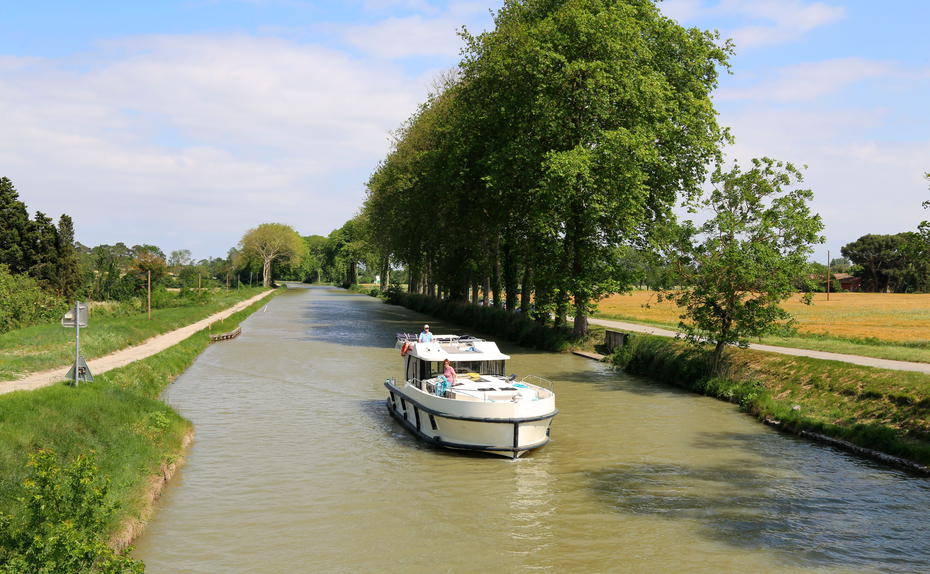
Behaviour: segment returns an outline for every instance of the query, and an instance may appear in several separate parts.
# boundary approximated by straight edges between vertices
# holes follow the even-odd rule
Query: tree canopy
[[[380,258],[408,266],[410,291],[477,299],[478,287],[497,305],[528,309],[531,296],[540,319],[554,312],[559,324],[573,311],[576,334],[584,334],[592,304],[600,297],[628,287],[633,277],[617,264],[617,247],[646,244],[655,223],[669,217],[678,197],[694,197],[726,133],[718,126],[709,93],[716,87],[718,68],[725,65],[731,48],[711,32],[684,28],[661,15],[654,2],[643,0],[507,1],[495,16],[495,30],[475,36],[463,32],[466,48],[458,70],[444,79],[435,92],[398,131],[392,151],[369,180],[365,213],[370,224],[372,248]]]
[[[821,216],[811,213],[807,204],[812,198],[811,190],[792,188],[802,181],[802,175],[793,165],[764,158],[752,160],[752,169],[744,171],[736,164],[727,172],[718,166],[712,178],[714,186],[704,204],[713,215],[698,228],[678,237],[675,253],[683,271],[683,287],[670,295],[684,310],[680,327],[689,339],[698,343],[711,342],[714,346],[711,363],[715,371],[719,366],[724,349],[727,344],[747,345],[750,339],[791,324],[792,317],[779,306],[780,302],[795,293],[797,284],[806,273],[811,244],[823,242]]]
[[[274,223],[264,223],[246,232],[239,244],[240,253],[248,260],[254,259],[260,262],[262,266],[263,285],[268,288],[271,283],[271,266],[274,261],[289,261],[302,256],[306,247],[304,241],[294,229],[286,224]]]
[[[69,300],[75,295],[82,282],[78,266],[78,258],[74,246],[74,229],[72,219],[67,215],[62,215],[57,226],[43,212],[36,212],[32,220],[29,219],[27,206],[21,199],[11,180],[0,176],[0,264],[5,264],[12,274],[27,274],[38,281],[42,287],[59,296]]]

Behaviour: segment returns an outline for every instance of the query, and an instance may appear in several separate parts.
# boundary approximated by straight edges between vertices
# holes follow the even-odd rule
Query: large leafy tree
[[[713,189],[703,204],[713,215],[696,230],[696,236],[680,235],[675,254],[685,271],[684,288],[670,294],[684,310],[680,327],[690,341],[712,343],[711,366],[714,371],[719,369],[726,344],[746,346],[750,339],[790,325],[793,318],[779,306],[780,302],[795,293],[795,285],[805,276],[811,244],[823,242],[821,218],[809,210],[812,191],[795,187],[802,182],[802,174],[793,165],[766,158],[752,160],[752,168],[744,171],[736,164],[727,172],[718,166],[712,177]]]
[[[705,176],[705,164],[716,156],[722,136],[709,95],[717,83],[717,67],[727,62],[729,46],[719,44],[716,34],[681,27],[663,16],[651,0],[507,1],[496,18],[497,30],[473,40],[467,69],[477,81],[488,81],[495,87],[488,108],[505,111],[508,144],[492,162],[490,175],[517,197],[510,204],[543,206],[542,217],[530,217],[531,235],[552,255],[548,272],[564,303],[570,294],[574,307],[576,335],[585,333],[591,304],[604,294],[627,287],[624,273],[611,264],[616,247],[643,241],[654,221],[669,217],[678,193],[695,194]]]
[[[914,234],[902,233],[893,235],[867,234],[841,248],[841,253],[860,268],[858,274],[862,277],[865,290],[877,292],[892,292],[901,288],[906,280],[910,259],[914,255],[910,248]]]
[[[627,287],[632,277],[616,265],[616,248],[646,242],[654,223],[669,217],[679,193],[695,194],[724,134],[718,126],[709,94],[716,85],[718,66],[725,65],[729,50],[713,33],[685,29],[660,14],[654,2],[646,0],[507,0],[495,17],[495,30],[474,37],[465,33],[466,47],[458,73],[449,76],[399,133],[395,147],[370,180],[365,210],[382,263],[391,259],[408,265],[410,290],[433,293],[434,286],[453,299],[463,298],[470,287],[475,301],[479,282],[499,306],[505,297],[509,310],[515,310],[520,286],[526,308],[533,288],[537,307],[552,308],[561,320],[573,306],[576,333],[584,334],[592,305],[601,295]]]
[[[152,285],[160,284],[167,275],[168,269],[166,258],[164,253],[158,246],[147,244],[135,245],[132,248],[133,257],[131,265],[131,271],[136,274],[138,280],[137,284],[139,289],[144,289],[147,284],[150,275]]]
[[[239,244],[239,251],[245,258],[257,260],[262,265],[263,285],[268,288],[271,283],[271,266],[274,261],[289,261],[293,259],[302,257],[306,248],[305,244],[299,234],[291,227],[285,224],[275,223],[264,223],[246,232]]]

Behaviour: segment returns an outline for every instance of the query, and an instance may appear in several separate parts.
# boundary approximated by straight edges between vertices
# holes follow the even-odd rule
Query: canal
[[[392,346],[396,331],[418,331],[425,318],[408,310],[336,289],[299,287],[277,297],[245,322],[240,338],[211,346],[166,392],[163,398],[193,422],[197,433],[186,464],[171,482],[135,552],[151,573],[320,572],[930,572],[930,482],[770,430],[728,404],[634,378],[587,359],[500,345],[512,357],[509,372],[539,375],[555,381],[558,409],[549,445],[517,461],[435,450],[413,439],[385,410],[383,379],[401,375],[401,358]],[[429,319],[434,333],[461,331]]]

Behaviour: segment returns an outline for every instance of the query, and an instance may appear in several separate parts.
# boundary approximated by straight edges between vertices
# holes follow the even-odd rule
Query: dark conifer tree
[[[56,247],[57,251],[56,292],[70,302],[81,285],[81,273],[78,254],[74,242],[74,233],[73,222],[70,216],[63,214],[59,221]]]
[[[10,272],[15,274],[27,272],[35,264],[31,247],[34,241],[32,235],[33,226],[29,220],[27,208],[24,202],[20,201],[18,194],[11,180],[3,176],[0,180],[0,264],[7,264]]]

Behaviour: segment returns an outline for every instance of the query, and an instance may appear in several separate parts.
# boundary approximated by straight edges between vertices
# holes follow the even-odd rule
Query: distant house
[[[834,279],[844,291],[861,291],[861,278],[845,273],[834,273],[833,276]]]

